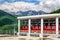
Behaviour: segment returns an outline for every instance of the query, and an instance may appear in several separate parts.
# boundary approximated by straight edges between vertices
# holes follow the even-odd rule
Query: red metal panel
[[[21,32],[28,32],[28,30],[21,30]]]
[[[43,33],[47,33],[47,27],[45,25],[43,28]]]
[[[48,27],[44,26],[43,29],[46,30],[47,28]]]
[[[56,30],[56,26],[52,26],[52,29]]]
[[[38,30],[41,30],[41,27],[39,25]]]
[[[51,30],[51,26],[47,26],[47,30]]]
[[[44,26],[44,33],[52,34],[51,33],[51,26]]]
[[[51,34],[55,34],[56,32],[56,26],[52,26],[51,32],[53,33]]]
[[[25,30],[28,30],[28,26],[25,26]]]
[[[22,26],[21,30],[24,30],[25,28],[25,26]]]
[[[58,29],[59,29],[59,35],[60,33],[60,25]]]
[[[28,26],[22,26],[21,31],[22,32],[28,32]]]
[[[32,25],[31,30],[34,30],[35,28],[35,26],[33,26]]]
[[[38,27],[40,26],[35,26],[35,30],[36,30],[40,29]]]
[[[38,32],[38,33],[42,31],[40,29],[42,28],[39,26],[32,26],[31,28],[31,32]]]

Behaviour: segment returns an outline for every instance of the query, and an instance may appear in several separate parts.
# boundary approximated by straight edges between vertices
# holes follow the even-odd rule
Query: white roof
[[[56,17],[60,17],[60,13],[58,14],[59,13],[55,14],[49,14],[39,15],[27,16],[17,17],[17,19],[31,19],[42,18],[51,18]]]

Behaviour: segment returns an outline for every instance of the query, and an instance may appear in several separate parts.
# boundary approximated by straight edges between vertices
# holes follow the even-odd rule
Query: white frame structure
[[[37,18],[41,19],[41,32],[40,37],[44,38],[43,37],[43,20],[46,18],[55,18],[56,20],[56,35],[59,35],[58,32],[59,21],[58,21],[60,17],[60,14],[43,14],[45,15],[40,15],[28,16],[17,17],[18,21],[18,32],[20,37],[20,20],[28,19],[28,26],[29,28],[28,35],[30,38],[30,31],[31,23],[31,19],[37,19]]]

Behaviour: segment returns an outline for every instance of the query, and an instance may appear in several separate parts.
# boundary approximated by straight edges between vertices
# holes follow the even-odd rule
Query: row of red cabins
[[[43,29],[43,33],[55,34],[56,32],[56,26],[44,26]],[[39,26],[32,26],[31,28],[31,32],[34,33],[34,32],[41,33],[41,27]],[[21,32],[28,32],[28,26],[22,26],[21,28]],[[59,29],[59,35],[60,33],[60,25],[58,29]]]

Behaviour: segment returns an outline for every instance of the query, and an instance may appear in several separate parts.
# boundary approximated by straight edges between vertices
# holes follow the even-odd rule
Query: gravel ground
[[[10,37],[0,37],[0,40],[42,40],[42,39],[41,39],[37,38],[39,39],[33,38],[35,39],[31,38],[27,39],[28,38],[22,38]],[[44,40],[60,40],[60,39],[57,38],[51,39],[48,38],[46,39],[47,38],[43,39]]]
[[[41,38],[37,37],[30,37],[22,36],[18,37],[16,36],[12,36],[8,35],[10,36],[4,35],[0,35],[0,40],[42,40]],[[60,40],[60,38],[55,38],[49,39],[51,38],[44,38],[43,40]]]
[[[41,38],[32,38],[34,37],[30,38],[26,38],[14,37],[0,37],[0,40],[42,40]],[[60,40],[60,39],[56,38],[53,39],[45,38],[43,40]]]

